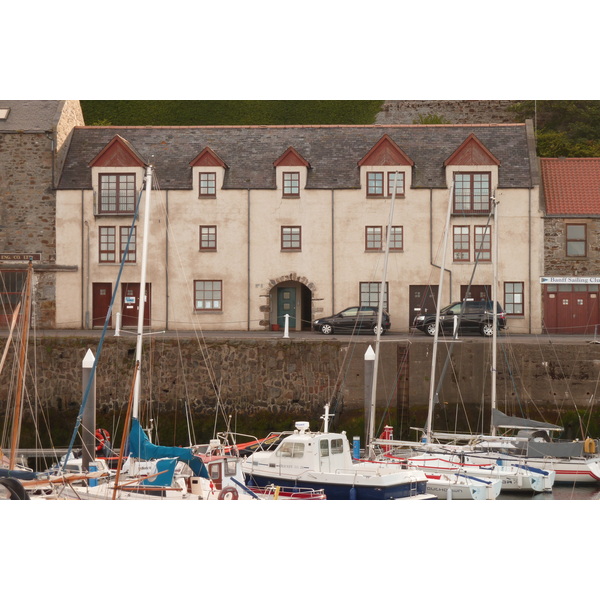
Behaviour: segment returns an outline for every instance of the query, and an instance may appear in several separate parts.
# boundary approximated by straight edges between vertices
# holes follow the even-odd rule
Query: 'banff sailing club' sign
[[[600,284],[600,277],[571,277],[567,276],[565,277],[540,277],[540,284]]]

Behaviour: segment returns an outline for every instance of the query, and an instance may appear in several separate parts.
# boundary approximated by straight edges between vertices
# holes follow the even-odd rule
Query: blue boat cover
[[[132,425],[129,437],[129,449],[132,456],[144,460],[150,460],[166,458],[176,458],[180,461],[189,465],[195,475],[204,478],[209,479],[208,472],[203,462],[199,457],[195,456],[189,448],[160,446],[151,443],[138,421],[135,417],[132,421]]]
[[[33,480],[37,478],[37,474],[34,472],[22,470],[12,470],[0,468],[0,477],[4,477],[15,478],[22,480]]]

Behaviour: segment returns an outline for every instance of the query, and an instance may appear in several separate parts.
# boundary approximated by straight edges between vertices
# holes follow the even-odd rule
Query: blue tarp
[[[144,460],[151,460],[167,458],[176,458],[180,461],[189,465],[195,475],[208,479],[209,477],[206,467],[200,458],[194,455],[190,448],[159,446],[151,443],[142,428],[137,419],[133,419],[129,439],[129,450],[132,456]]]
[[[0,477],[4,477],[15,478],[22,480],[33,480],[37,478],[37,474],[35,472],[20,470],[12,470],[0,468]]]

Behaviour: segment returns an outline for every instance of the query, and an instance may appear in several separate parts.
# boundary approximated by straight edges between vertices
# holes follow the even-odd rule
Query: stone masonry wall
[[[391,100],[384,103],[381,110],[376,119],[376,124],[410,124],[419,122],[419,118],[429,115],[436,115],[442,117],[447,122],[455,124],[506,123],[516,123],[515,115],[507,109],[518,101],[512,100]]]
[[[339,398],[338,411],[362,418],[365,398],[364,355],[372,339],[353,341],[339,340],[311,341],[276,338],[261,340],[212,339],[200,344],[193,338],[184,339],[149,337],[144,352],[142,400],[151,402],[157,411],[183,414],[186,405],[194,416],[214,418],[219,397],[226,414],[253,417],[264,413],[289,420],[308,419],[318,422],[326,403]],[[600,346],[584,343],[516,343],[502,342],[498,354],[498,407],[518,415],[557,423],[565,411],[591,408],[600,375]],[[483,414],[484,423],[489,419],[490,381],[489,377],[490,341],[472,337],[456,345],[436,410],[447,422],[437,421],[453,429],[457,423],[463,431],[477,426],[477,416]],[[89,347],[96,352],[98,339],[73,337],[41,337],[30,348],[30,362],[35,354],[36,388],[40,404],[62,413],[79,409],[82,394],[81,363]],[[401,404],[398,394],[397,375],[399,353],[407,348],[406,341],[381,345],[377,406],[380,412],[388,407],[393,415],[402,409],[406,424],[423,426],[428,402],[432,343],[426,340],[409,345],[408,402]],[[135,349],[135,337],[108,337],[104,343],[97,374],[97,409],[102,414],[124,415],[131,387]],[[11,368],[8,364],[0,376],[0,415],[10,403]],[[438,359],[439,375],[448,354],[441,348]],[[470,416],[467,422],[462,415],[468,412]],[[29,382],[30,397],[34,386]]]
[[[52,142],[45,133],[3,133],[0,137],[0,253],[39,253],[43,264],[54,264],[56,259],[55,230],[55,194],[52,183],[53,165]],[[53,272],[38,272],[35,276],[34,300],[36,307],[34,322],[38,327],[48,328],[54,325],[55,278]],[[11,261],[5,261],[6,265],[15,266]]]
[[[547,218],[544,222],[544,237],[545,241],[544,258],[544,275],[549,276],[572,276],[577,277],[598,276],[598,266],[600,262],[600,222],[595,219],[569,219],[569,223],[579,223],[587,225],[587,256],[580,258],[566,257],[566,228],[564,219],[557,219]]]

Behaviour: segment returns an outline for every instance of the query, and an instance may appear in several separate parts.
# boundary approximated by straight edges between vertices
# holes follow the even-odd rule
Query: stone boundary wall
[[[376,119],[376,124],[411,124],[419,121],[419,116],[424,117],[428,115],[437,115],[444,118],[448,122],[454,124],[510,123],[516,122],[516,117],[508,108],[519,101],[515,100],[394,100],[389,100],[384,103],[381,110]]]

